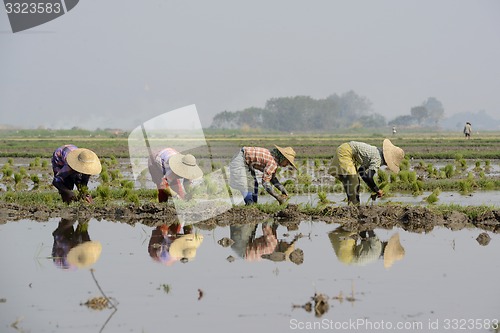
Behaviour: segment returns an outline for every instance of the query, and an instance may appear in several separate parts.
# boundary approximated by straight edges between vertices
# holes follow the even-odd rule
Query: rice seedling
[[[411,183],[415,182],[417,179],[417,175],[415,171],[410,171],[408,175],[408,181]]]
[[[107,183],[109,182],[109,178],[110,178],[108,173],[106,171],[102,171],[100,175],[100,176],[102,183]]]
[[[37,174],[32,174],[30,177],[30,178],[34,185],[34,189],[38,187],[40,183],[40,179]]]
[[[120,170],[116,169],[115,170],[111,170],[110,173],[112,182],[113,181],[118,181],[122,178],[122,174],[121,174]]]
[[[442,191],[438,188],[436,188],[426,199],[425,197],[425,201],[430,204],[435,204],[439,199],[438,197],[441,192]]]
[[[388,182],[389,178],[388,173],[384,171],[381,169],[380,168],[377,172],[377,178],[376,178],[379,183],[386,182]]]
[[[470,180],[466,179],[463,179],[458,182],[459,187],[459,192],[462,194],[467,194],[473,192],[473,184]]]
[[[300,173],[297,177],[297,179],[298,183],[302,185],[307,186],[311,185],[312,181],[312,178],[309,174],[305,173]]]
[[[475,166],[473,170],[476,172],[478,172],[482,171],[481,164],[481,162],[480,161],[476,161],[475,164]]]
[[[22,174],[20,173],[15,173],[14,176],[14,181],[16,186],[18,186],[23,178]]]
[[[319,202],[317,202],[321,205],[325,205],[329,203],[330,203],[330,201],[327,197],[327,193],[323,191],[318,191],[317,195],[318,197]]]
[[[390,173],[390,182],[392,183],[396,183],[398,178],[397,174],[394,173]]]
[[[423,192],[423,182],[418,180],[412,182],[411,187],[412,185],[412,195],[417,196],[422,194]]]
[[[450,164],[447,164],[444,168],[444,170],[446,178],[451,178],[455,174],[455,170],[454,165]]]
[[[100,198],[103,202],[107,202],[111,197],[111,191],[108,185],[99,185],[96,189],[96,193],[98,198]]]
[[[398,176],[401,182],[405,183],[409,183],[409,172],[405,170],[403,170],[399,172]]]
[[[13,170],[10,164],[6,163],[2,168],[2,172],[3,176],[8,178],[12,176],[13,174]]]
[[[138,197],[137,193],[130,191],[125,197],[125,198],[127,201],[132,203],[138,205],[140,204],[139,195]]]
[[[404,157],[406,158],[402,160],[400,164],[400,170],[409,170],[410,168],[410,163],[407,157]]]

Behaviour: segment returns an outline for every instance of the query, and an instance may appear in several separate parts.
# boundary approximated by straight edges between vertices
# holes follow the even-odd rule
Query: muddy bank
[[[260,211],[257,207],[236,207],[225,212],[223,208],[209,207],[215,214],[217,209],[221,209],[221,214],[196,224],[201,229],[210,230],[219,226],[224,226],[251,223],[257,223],[272,220],[285,226],[292,230],[298,227],[299,223],[303,221],[321,221],[343,225],[345,229],[362,231],[380,228],[388,229],[398,227],[411,232],[430,232],[435,226],[440,226],[455,230],[474,227],[496,233],[500,233],[500,210],[496,209],[486,211],[474,217],[470,217],[461,212],[452,210],[445,213],[434,211],[425,207],[390,205],[380,205],[355,207],[345,206],[337,207],[329,206],[309,212],[301,209],[294,204],[276,213],[268,213]],[[33,206],[27,207],[12,203],[0,203],[0,223],[25,219],[43,222],[51,218],[74,217],[81,219],[93,219],[113,221],[131,224],[139,223],[152,226],[177,222],[175,206],[150,203],[142,205],[112,206],[98,207],[85,205],[53,208],[42,206]]]

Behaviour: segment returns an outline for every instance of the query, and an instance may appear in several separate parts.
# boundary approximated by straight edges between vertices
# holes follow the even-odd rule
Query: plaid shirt
[[[258,170],[263,172],[262,182],[267,182],[271,181],[277,171],[278,165],[275,159],[268,149],[264,148],[256,147],[243,147],[244,152],[244,156],[246,164],[252,169]]]
[[[245,253],[245,259],[248,261],[259,261],[262,259],[262,255],[267,255],[273,253],[278,245],[278,241],[274,232],[271,227],[267,226],[263,228],[263,235],[252,242],[247,246]]]
[[[361,166],[368,170],[372,170],[377,171],[381,167],[382,163],[382,151],[378,148],[374,146],[361,142],[354,141],[350,141],[349,144],[352,148],[354,157],[359,168]]]

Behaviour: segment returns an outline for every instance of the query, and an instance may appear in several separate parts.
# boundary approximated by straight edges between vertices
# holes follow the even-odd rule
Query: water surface
[[[303,264],[254,258],[241,241],[226,248],[217,242],[224,237],[238,238],[244,231],[229,227],[219,227],[213,230],[193,230],[204,238],[189,262],[155,260],[147,249],[154,228],[139,224],[133,225],[92,219],[88,223],[89,239],[102,243],[102,254],[93,266],[96,282],[88,268],[64,267],[52,258],[53,234],[61,219],[53,219],[47,222],[23,220],[0,225],[1,288],[0,293],[0,332],[151,332],[208,330],[212,332],[284,332],[311,329],[334,329],[350,323],[350,331],[364,332],[381,325],[406,325],[416,332],[431,332],[430,326],[438,324],[441,332],[449,319],[495,320],[500,318],[498,277],[500,273],[500,235],[489,233],[491,240],[487,246],[480,246],[475,238],[483,231],[476,229],[454,231],[438,227],[428,234],[408,233],[401,229],[375,230],[370,240],[378,246],[398,233],[404,252],[388,266],[381,251],[374,253],[363,252],[361,244],[348,255],[336,253],[334,244],[346,236],[339,233],[338,225],[320,222],[302,221],[297,230],[288,230],[283,226],[275,226],[275,240],[270,235],[263,241],[263,231],[273,227],[272,222],[256,224],[255,238],[265,245],[275,241],[289,244],[301,233],[294,246],[304,252]],[[306,304],[316,292],[329,296],[329,309],[322,317],[293,306]],[[115,300],[117,309],[93,310],[81,304],[93,297],[101,296],[96,281],[107,296]],[[261,253],[267,252],[265,246],[259,246]],[[340,294],[344,300],[336,299]]]

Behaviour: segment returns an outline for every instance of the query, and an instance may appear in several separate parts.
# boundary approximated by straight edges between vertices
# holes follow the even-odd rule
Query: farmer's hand
[[[91,195],[90,194],[86,194],[84,197],[84,199],[87,203],[92,204],[93,204],[93,199]]]
[[[384,194],[383,190],[380,190],[376,193],[378,198],[381,198]]]
[[[280,204],[280,205],[286,203],[288,200],[288,196],[286,195],[281,195],[277,197],[277,199]]]

